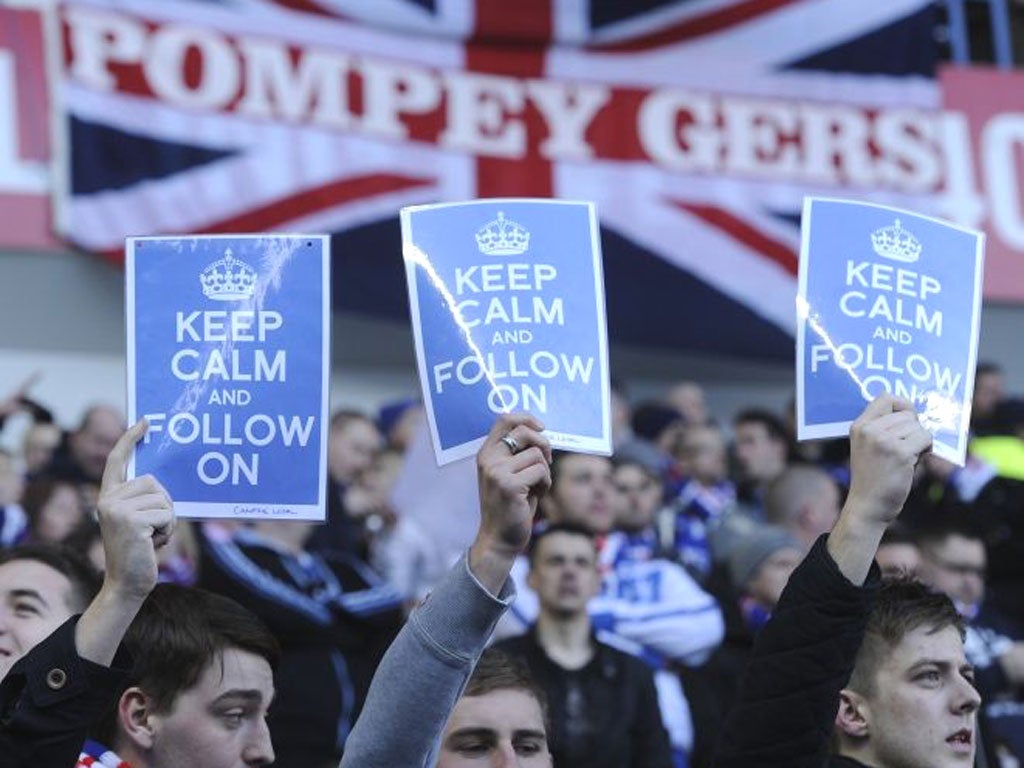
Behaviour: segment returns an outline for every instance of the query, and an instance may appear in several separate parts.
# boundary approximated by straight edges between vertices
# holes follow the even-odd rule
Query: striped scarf
[[[115,753],[95,741],[87,740],[84,745],[81,753],[76,764],[76,768],[133,768],[128,762],[124,761]]]

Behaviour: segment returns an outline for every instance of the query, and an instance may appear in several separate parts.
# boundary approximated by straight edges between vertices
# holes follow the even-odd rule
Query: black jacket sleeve
[[[74,636],[78,617],[73,617],[17,662],[0,683],[0,760],[5,768],[73,768],[89,730],[113,703],[130,671],[130,657],[120,650],[110,668],[80,658],[75,647]]]
[[[864,587],[854,586],[844,577],[826,549],[827,536],[822,536],[792,576],[772,617],[759,634],[736,703],[728,717],[716,753],[715,768],[822,768],[838,705],[838,694],[849,680],[877,591],[879,576],[874,564]]]
[[[632,737],[633,745],[632,754],[634,758],[633,768],[668,768],[673,765],[671,749],[668,734],[663,724],[654,679],[649,669],[641,668],[638,678],[637,716],[634,722]]]

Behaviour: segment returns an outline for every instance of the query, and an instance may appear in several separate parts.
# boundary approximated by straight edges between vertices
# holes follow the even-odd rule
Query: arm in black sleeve
[[[73,767],[91,727],[112,705],[130,671],[130,658],[120,650],[110,668],[82,659],[76,651],[74,638],[77,620],[74,616],[17,662],[0,683],[0,760],[5,768]]]
[[[793,574],[770,621],[759,634],[737,701],[727,719],[716,753],[715,768],[819,768],[823,764],[839,701],[839,693],[849,680],[878,587],[878,569],[874,564],[864,587],[855,586],[843,576],[826,548],[827,536],[822,536]]]

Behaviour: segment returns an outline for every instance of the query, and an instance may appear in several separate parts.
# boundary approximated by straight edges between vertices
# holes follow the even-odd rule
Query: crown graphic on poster
[[[257,282],[257,273],[250,265],[233,257],[230,247],[224,257],[208,265],[199,276],[203,292],[208,298],[221,301],[231,301],[248,299],[254,294]]]
[[[530,234],[523,226],[505,217],[503,212],[499,212],[496,220],[490,222],[480,229],[475,236],[479,250],[486,255],[514,255],[526,252],[529,246]]]
[[[917,261],[922,251],[922,245],[915,236],[902,227],[900,220],[896,219],[894,225],[876,230],[871,236],[873,249],[880,256],[897,261],[909,263]]]

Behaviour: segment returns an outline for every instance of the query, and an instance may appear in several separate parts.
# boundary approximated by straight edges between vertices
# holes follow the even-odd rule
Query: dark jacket
[[[648,666],[636,658],[592,638],[596,651],[589,664],[576,671],[565,670],[549,658],[538,641],[535,624],[527,633],[498,643],[495,647],[524,660],[546,693],[550,718],[550,746],[555,768],[669,768],[672,764],[669,740],[661,719],[653,677]]]
[[[77,617],[73,617],[19,660],[0,683],[0,764],[5,768],[71,768],[75,764],[90,727],[113,705],[131,668],[130,659],[124,652],[119,652],[110,668],[82,659],[75,648],[74,639]]]
[[[301,557],[284,551],[273,542],[247,530],[237,531],[233,538],[214,537],[201,529],[200,586],[236,600],[262,619],[280,642],[282,653],[275,675],[276,695],[269,722],[279,767],[318,765],[337,760],[364,699],[377,663],[403,622],[400,595],[364,564],[351,557],[330,558],[306,552]]]
[[[759,633],[740,694],[725,724],[716,754],[715,768],[841,768],[861,765],[855,760],[826,755],[842,688],[848,683],[877,591],[880,573],[874,564],[863,588],[849,583],[826,549],[827,536],[822,536],[792,576],[771,619]]]

